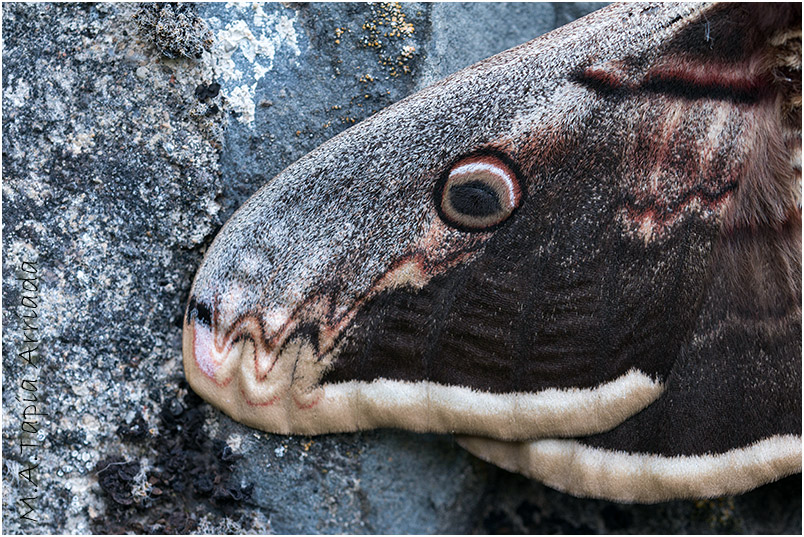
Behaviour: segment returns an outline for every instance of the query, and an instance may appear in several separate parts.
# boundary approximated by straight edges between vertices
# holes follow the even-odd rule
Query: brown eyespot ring
[[[483,153],[468,156],[459,160],[444,172],[436,185],[434,192],[435,204],[439,215],[444,222],[453,227],[463,231],[489,231],[507,220],[521,204],[523,196],[518,175],[512,162],[502,154]]]

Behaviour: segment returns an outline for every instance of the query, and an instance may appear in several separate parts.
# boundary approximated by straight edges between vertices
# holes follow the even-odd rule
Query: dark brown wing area
[[[651,405],[608,432],[574,439],[549,439],[514,443],[478,438],[460,438],[461,444],[478,456],[510,470],[518,471],[572,494],[633,502],[655,502],[678,498],[693,498],[737,494],[801,470],[801,298],[800,217],[795,213],[781,228],[734,232],[723,238],[716,248],[707,294],[695,327],[668,376],[665,392]]]
[[[666,456],[723,453],[775,435],[801,435],[801,311],[800,219],[794,216],[781,230],[740,231],[723,238],[718,247],[706,298],[695,328],[668,377],[666,391],[656,402],[612,431],[583,439],[584,444],[608,449],[660,454]]]

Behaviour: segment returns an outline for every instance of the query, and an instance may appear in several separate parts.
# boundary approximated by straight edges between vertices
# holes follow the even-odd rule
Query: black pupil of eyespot
[[[457,185],[450,188],[449,195],[449,201],[452,206],[457,212],[471,216],[482,217],[490,216],[498,213],[502,209],[496,191],[481,181],[472,181]]]

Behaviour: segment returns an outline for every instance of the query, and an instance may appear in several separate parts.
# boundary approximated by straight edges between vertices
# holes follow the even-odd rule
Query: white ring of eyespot
[[[449,177],[451,179],[456,175],[471,174],[484,171],[492,173],[505,181],[507,188],[510,208],[515,208],[517,203],[515,194],[518,190],[518,185],[516,180],[508,169],[486,162],[471,162],[459,165],[450,172]]]

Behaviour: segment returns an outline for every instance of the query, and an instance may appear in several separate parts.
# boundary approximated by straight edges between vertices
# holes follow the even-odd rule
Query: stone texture
[[[480,462],[461,450],[450,437],[387,430],[309,438],[268,435],[235,423],[189,392],[181,368],[181,317],[193,274],[218,228],[251,193],[294,160],[374,112],[460,68],[536,36],[598,7],[590,4],[347,4],[185,5],[178,11],[124,4],[3,4],[3,372],[3,520],[5,533],[174,532],[245,533],[579,533],[801,533],[801,481],[798,475],[735,498],[638,506],[574,498]],[[23,421],[22,414],[33,396],[42,415]],[[26,262],[36,262],[36,280],[24,282]]]

